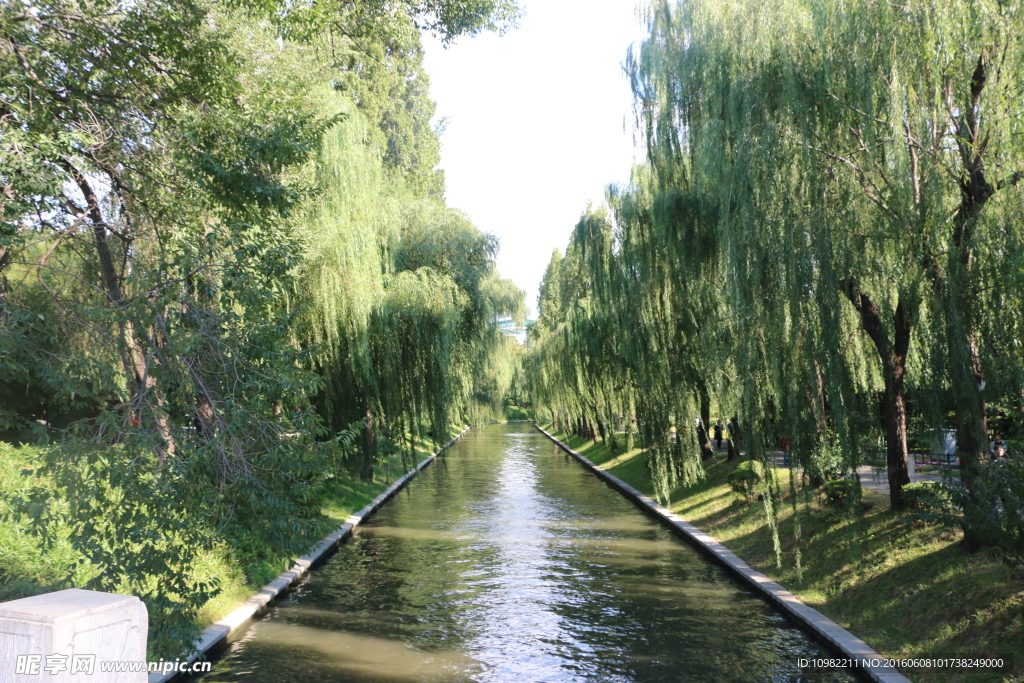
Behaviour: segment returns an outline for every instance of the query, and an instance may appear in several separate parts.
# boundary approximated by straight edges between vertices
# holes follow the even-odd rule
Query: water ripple
[[[566,459],[540,434],[518,432],[514,426],[497,426],[471,431],[434,466],[423,472],[327,563],[236,642],[203,681],[362,683],[423,682],[534,683],[697,681],[850,681],[847,673],[799,669],[796,660],[825,654],[802,631],[573,461]]]

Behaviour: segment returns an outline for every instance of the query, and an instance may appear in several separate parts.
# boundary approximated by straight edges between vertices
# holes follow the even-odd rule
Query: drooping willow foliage
[[[543,415],[548,410],[558,425],[596,438],[598,433],[618,449],[620,428],[625,431],[628,448],[637,434],[651,448],[654,479],[663,497],[678,482],[691,484],[704,476],[693,428],[688,427],[699,413],[700,391],[708,388],[693,381],[696,359],[689,350],[700,335],[687,288],[677,289],[654,257],[661,249],[645,240],[643,233],[651,223],[651,214],[624,197],[619,206],[620,235],[614,235],[610,217],[605,211],[590,212],[577,224],[564,259],[557,252],[548,268],[540,293],[541,314],[532,336],[533,349],[526,365],[536,409]]]
[[[480,415],[480,404],[474,397],[474,383],[494,382],[494,373],[509,374],[501,364],[487,372],[497,357],[506,357],[512,341],[494,325],[498,316],[524,317],[523,293],[509,281],[499,278],[494,269],[497,240],[474,227],[461,212],[446,207],[434,197],[420,195],[402,181],[386,178],[378,161],[345,137],[360,134],[355,124],[344,124],[327,134],[316,171],[325,191],[305,226],[308,260],[302,296],[310,312],[310,340],[320,349],[314,363],[325,382],[316,405],[332,434],[364,418],[373,420],[379,435],[398,441],[424,434],[440,441],[452,423]],[[499,414],[504,404],[500,398],[486,413],[487,420]],[[511,379],[495,388],[502,396]],[[374,435],[369,449],[377,449]]]
[[[320,523],[325,484],[333,477],[372,476],[375,459],[422,435],[440,441],[453,423],[500,411],[519,358],[494,323],[499,315],[522,316],[524,294],[494,271],[497,242],[444,203],[437,137],[422,64],[421,29],[445,39],[508,26],[519,13],[510,0],[364,3],[340,0],[313,5],[271,1],[126,3],[52,1],[0,3],[0,438],[10,442],[49,441],[32,499],[11,501],[47,545],[55,528],[67,529],[83,561],[87,588],[136,592],[149,604],[153,653],[176,657],[192,640],[197,610],[217,589],[196,567],[202,554],[218,552],[245,565],[304,552]]]
[[[777,3],[656,0],[646,9],[651,36],[631,50],[626,62],[649,159],[626,188],[611,188],[608,199],[614,218],[599,240],[590,214],[578,225],[565,259],[550,268],[578,284],[562,301],[542,301],[535,352],[541,361],[532,386],[550,408],[598,416],[603,400],[636,415],[640,429],[661,434],[667,417],[680,434],[690,433],[705,391],[721,413],[738,415],[742,447],[759,459],[785,435],[797,461],[818,480],[849,476],[878,440],[884,440],[892,506],[899,509],[908,475],[908,435],[912,425],[926,442],[932,428],[955,428],[966,497],[976,503],[965,513],[967,536],[996,505],[971,493],[987,459],[990,417],[1004,435],[1020,429],[1021,386],[1020,340],[1024,140],[1021,136],[1024,90],[1024,7],[992,0],[888,3],[805,0]]]

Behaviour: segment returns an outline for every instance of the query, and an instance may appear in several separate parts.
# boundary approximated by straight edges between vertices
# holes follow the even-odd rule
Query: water
[[[800,670],[797,660],[831,655],[711,561],[651,519],[526,424],[493,426],[472,430],[372,518],[344,547],[231,645],[202,683],[228,682],[263,683],[534,682],[851,681],[845,671]]]

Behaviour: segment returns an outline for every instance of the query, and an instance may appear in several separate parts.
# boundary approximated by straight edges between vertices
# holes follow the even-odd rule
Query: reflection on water
[[[850,681],[846,673],[798,669],[797,660],[827,653],[729,576],[570,459],[539,433],[523,433],[520,424],[474,429],[383,508],[348,544],[238,640],[201,681],[382,683],[403,681],[501,683],[531,682],[766,681]]]

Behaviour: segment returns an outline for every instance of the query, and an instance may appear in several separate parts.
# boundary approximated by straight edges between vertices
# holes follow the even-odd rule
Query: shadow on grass
[[[887,557],[876,549],[863,563],[874,569],[880,560],[887,569],[849,583],[828,597],[828,609],[847,620],[856,622],[861,630],[871,635],[879,651],[887,654],[977,657],[1009,654],[1013,660],[1014,676],[988,671],[964,672],[929,672],[916,675],[915,680],[934,681],[972,681],[1019,680],[1024,670],[1024,636],[1020,630],[1024,600],[1020,573],[1007,567],[990,552],[967,553],[958,542],[912,557]]]

